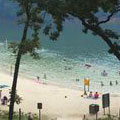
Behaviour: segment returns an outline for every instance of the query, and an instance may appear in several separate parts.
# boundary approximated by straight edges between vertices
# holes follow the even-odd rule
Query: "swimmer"
[[[107,76],[108,74],[105,70],[100,74],[103,76]]]
[[[80,81],[78,80],[80,79],[76,78],[76,82]]]
[[[104,86],[103,82],[101,80],[101,86]]]
[[[111,80],[110,82],[110,86],[112,86],[113,85]]]
[[[116,79],[116,85],[118,85],[118,81]]]
[[[86,69],[87,68],[90,68],[92,66],[89,64],[85,64]]]

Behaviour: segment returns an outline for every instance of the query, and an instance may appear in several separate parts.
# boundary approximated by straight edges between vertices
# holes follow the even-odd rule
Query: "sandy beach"
[[[92,104],[99,104],[100,108],[100,112],[98,113],[99,117],[101,115],[103,115],[102,102],[102,95],[100,95],[100,98],[96,100],[94,99],[90,99],[81,97],[81,96],[83,93],[83,91],[78,89],[78,90],[60,87],[58,86],[48,84],[38,83],[35,78],[33,80],[25,78],[20,76],[18,79],[17,91],[18,93],[23,99],[22,103],[20,105],[16,105],[15,103],[15,111],[18,111],[19,108],[21,108],[23,112],[28,113],[28,112],[37,113],[38,115],[37,103],[40,102],[42,103],[43,107],[42,111],[42,115],[44,115],[49,116],[50,120],[53,118],[57,118],[57,120],[78,120],[82,119],[84,114],[88,117],[92,117],[95,118],[95,116],[93,116],[89,115],[89,105]],[[118,112],[120,105],[120,95],[118,94],[111,94],[111,113],[115,115],[119,113]],[[3,84],[11,86],[12,82],[12,76],[10,76],[10,74],[0,72],[0,84],[3,85]],[[9,89],[11,88],[3,88],[2,91],[2,96],[7,95],[8,98],[9,96]],[[9,108],[1,105],[1,109],[6,110]],[[106,113],[108,113],[108,110],[106,110]]]

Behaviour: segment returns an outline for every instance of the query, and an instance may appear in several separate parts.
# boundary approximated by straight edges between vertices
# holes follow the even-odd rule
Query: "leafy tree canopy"
[[[113,30],[107,29],[102,27],[103,24],[105,24],[110,21],[112,17],[120,11],[120,1],[118,0],[75,0],[77,1],[73,0],[39,0],[38,3],[39,8],[44,10],[45,12],[43,13],[47,14],[45,13],[52,15],[53,22],[56,24],[57,31],[56,32],[53,36],[56,38],[58,37],[60,33],[63,29],[63,23],[66,19],[70,20],[69,19],[75,18],[74,17],[79,19],[84,27],[83,32],[87,34],[88,30],[92,31],[94,35],[98,35],[99,36],[107,43],[110,48],[110,53],[113,53],[120,61],[120,49],[118,49],[114,43],[113,39],[117,40],[119,39],[119,35],[115,32]],[[51,26],[52,25],[48,26],[45,33],[48,35],[51,35]],[[97,15],[101,13],[105,13],[107,18],[101,19],[101,15]],[[116,42],[117,46],[119,46],[118,42],[117,44]]]

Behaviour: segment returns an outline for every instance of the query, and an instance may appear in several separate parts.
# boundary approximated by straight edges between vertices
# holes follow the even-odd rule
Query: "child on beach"
[[[93,98],[93,95],[91,91],[89,94],[89,98]]]
[[[2,106],[3,105],[7,105],[8,101],[8,99],[5,95],[1,101]]]
[[[94,99],[96,99],[100,96],[99,95],[97,91],[94,95]]]
[[[41,77],[37,76],[37,83],[41,83],[40,78]]]

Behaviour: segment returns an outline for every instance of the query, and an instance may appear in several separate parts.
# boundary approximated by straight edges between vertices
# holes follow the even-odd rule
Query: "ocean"
[[[107,50],[105,46],[101,49],[99,48],[99,44],[93,47],[92,44],[89,44],[90,40],[89,42],[82,45],[77,43],[76,45],[73,45],[73,43],[65,43],[65,44],[61,46],[62,43],[58,43],[63,41],[56,41],[56,43],[52,43],[52,41],[47,41],[47,40],[43,43],[44,47],[40,50],[39,49],[40,59],[36,60],[27,54],[23,56],[22,57],[19,74],[30,79],[31,80],[36,80],[36,77],[39,76],[41,81],[44,83],[54,84],[59,86],[77,89],[84,89],[84,78],[89,78],[90,82],[90,91],[113,92],[111,93],[115,93],[119,91],[120,91],[120,78],[119,71],[120,71],[119,67],[120,63],[115,56],[108,54]],[[5,42],[1,42],[0,47],[0,66],[1,70],[11,74],[11,65],[12,67],[12,76],[13,74],[15,61],[15,57],[9,49],[6,49]],[[107,76],[102,76],[101,73],[104,69],[108,74]],[[84,65],[88,64],[92,66],[88,68]],[[109,86],[111,80],[113,84],[113,86]],[[116,80],[118,81],[118,85],[115,84]],[[104,86],[101,86],[101,82],[103,82]],[[45,80],[44,75],[46,75],[46,79]],[[47,45],[44,45],[45,43],[46,42]],[[75,80],[78,79],[78,81]]]
[[[58,85],[65,87],[73,88],[78,89],[83,89],[84,85],[83,80],[84,82],[84,78],[89,78],[90,82],[90,90],[93,91],[97,91],[101,90],[101,92],[116,92],[120,91],[120,74],[119,76],[120,68],[120,63],[117,58],[113,55],[111,55],[107,52],[109,49],[107,45],[99,36],[94,36],[89,30],[89,34],[84,34],[81,29],[83,28],[77,19],[73,22],[74,21],[66,21],[64,24],[64,29],[57,41],[52,41],[40,31],[40,40],[42,45],[42,49],[40,50],[39,51],[41,60],[35,60],[27,54],[22,57],[20,68],[20,75],[27,77],[33,80],[36,80],[36,77],[39,76],[41,81]],[[16,18],[14,17],[16,12],[16,7],[14,10],[8,3],[6,6],[6,2],[2,1],[3,6],[0,6],[1,11],[0,28],[0,69],[10,73],[11,69],[11,65],[13,70],[15,62],[15,58],[10,51],[5,48],[5,42],[4,42],[7,37],[8,41],[8,42],[15,41],[20,41],[22,34],[23,26],[17,25]],[[108,25],[103,27],[111,28],[112,30],[119,31],[118,24],[114,23],[109,23]],[[101,73],[104,69],[108,74],[107,76],[102,76]],[[87,64],[91,65],[91,67],[86,69],[85,64]],[[117,86],[115,83],[116,79],[117,80],[119,84]],[[109,85],[110,81],[112,81],[113,85],[114,86]],[[101,82],[103,82],[105,86],[101,87],[101,86]],[[46,74],[46,79],[44,79],[44,74]],[[76,79],[80,79],[77,82]],[[6,9],[4,8],[7,7]],[[9,11],[12,10],[11,12]]]

